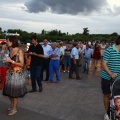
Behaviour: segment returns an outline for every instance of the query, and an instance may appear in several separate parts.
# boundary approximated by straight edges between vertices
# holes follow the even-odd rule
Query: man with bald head
[[[58,48],[56,43],[54,43],[56,42],[52,43],[52,49],[50,53],[50,56],[49,57],[51,58],[49,66],[49,71],[50,81],[48,82],[53,83],[53,70],[55,72],[56,76],[56,83],[59,83],[60,81],[60,74],[59,70],[60,60],[60,49]]]

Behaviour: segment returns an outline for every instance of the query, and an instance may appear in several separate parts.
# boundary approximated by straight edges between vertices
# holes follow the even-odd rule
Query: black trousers
[[[47,59],[43,59],[41,71],[41,80],[43,80],[43,72],[46,71],[46,75],[45,80],[49,80],[49,65],[50,59],[49,58]]]
[[[73,72],[75,72],[76,76],[76,78],[80,78],[79,73],[79,60],[76,60],[76,64],[74,64],[74,60],[71,58],[70,64],[70,68],[69,77],[73,77]]]

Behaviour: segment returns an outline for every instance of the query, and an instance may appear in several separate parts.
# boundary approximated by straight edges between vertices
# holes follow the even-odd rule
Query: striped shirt
[[[119,53],[116,49],[116,46],[114,45],[112,46],[111,46],[105,50],[103,58],[104,59],[102,60],[107,62],[107,66],[110,70],[112,73],[117,74],[117,76],[114,80],[120,79],[120,51]],[[102,68],[101,73],[100,73],[102,78],[106,79],[107,80],[111,80],[111,78],[109,74]]]

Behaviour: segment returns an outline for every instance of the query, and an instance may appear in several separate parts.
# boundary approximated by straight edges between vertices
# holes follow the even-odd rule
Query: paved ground
[[[99,76],[100,66],[100,62],[98,65],[98,69],[96,70],[94,69],[93,60],[91,63],[90,71],[88,75],[84,74],[82,74],[82,78],[81,82],[80,80],[69,80],[68,77],[68,73],[62,73],[61,71],[61,82],[58,84],[48,84],[45,82],[43,82],[43,87],[44,89],[42,93],[37,92],[35,93],[28,93],[24,98],[20,99],[19,98],[18,112],[15,116],[9,117],[7,116],[7,112],[6,110],[9,105],[9,102],[7,98],[1,95],[3,91],[0,91],[0,120],[51,120],[99,120],[103,120],[103,116],[105,112],[104,109],[102,97],[100,82],[101,81]],[[82,68],[81,66],[80,71],[82,73]],[[28,87],[28,90],[30,90],[30,87]]]

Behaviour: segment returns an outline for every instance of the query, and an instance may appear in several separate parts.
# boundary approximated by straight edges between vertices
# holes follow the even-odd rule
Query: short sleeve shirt
[[[37,56],[31,55],[31,59],[30,66],[41,66],[42,64],[43,58]],[[35,52],[37,54],[43,54],[44,55],[43,49],[41,45],[39,44],[35,45],[37,46],[32,45],[30,46],[28,52]]]
[[[77,48],[75,47],[74,47],[71,52],[71,57],[72,59],[74,54],[75,58],[75,59],[79,59],[79,53]]]
[[[111,72],[117,74],[117,76],[114,80],[120,79],[120,51],[119,53],[116,49],[116,46],[114,45],[112,46],[111,46],[105,50],[103,58],[104,59],[102,60],[107,62],[107,65]],[[101,73],[100,72],[101,77],[107,80],[111,80],[111,78],[109,74],[102,68]]]
[[[91,58],[92,52],[92,51],[89,47],[88,49],[84,49],[84,55],[85,53],[84,57],[87,58]]]
[[[60,47],[60,56],[64,55],[64,51],[63,47]]]

